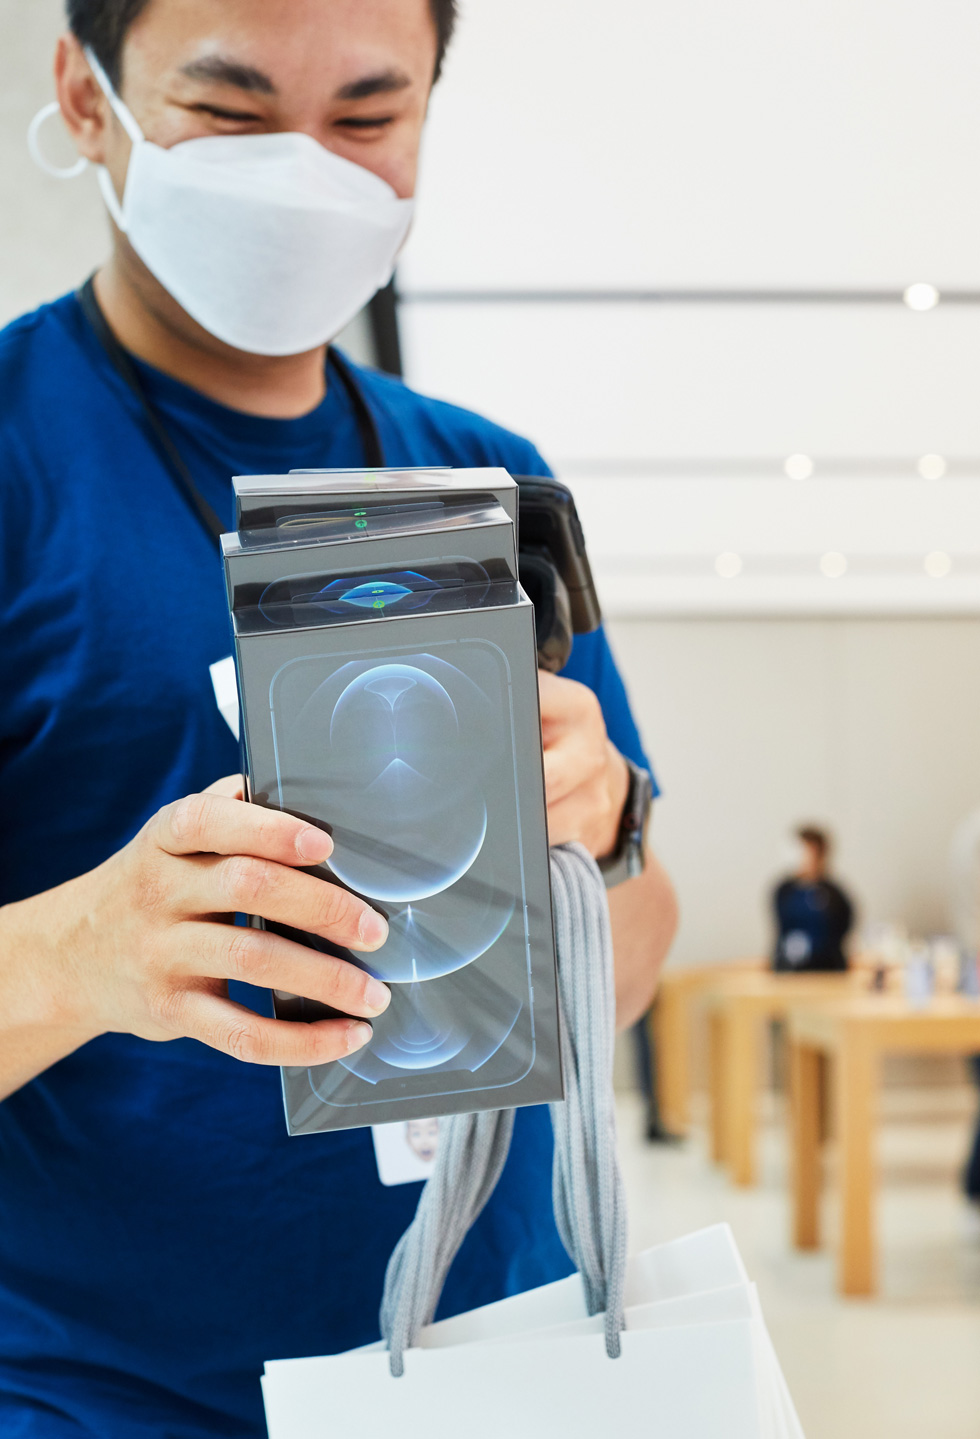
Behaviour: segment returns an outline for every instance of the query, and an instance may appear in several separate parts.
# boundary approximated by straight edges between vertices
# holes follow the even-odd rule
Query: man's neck
[[[120,343],[134,355],[217,402],[248,414],[276,418],[296,418],[315,408],[325,396],[325,346],[298,356],[272,357],[251,355],[221,343],[192,321],[131,251],[117,247],[113,257],[95,277],[96,296],[109,324]]]

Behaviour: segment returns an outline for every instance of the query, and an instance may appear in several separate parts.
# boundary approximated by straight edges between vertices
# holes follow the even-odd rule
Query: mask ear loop
[[[97,82],[132,143],[134,149],[145,142],[145,137],[135,117],[116,92],[104,69],[90,46],[86,46],[83,52]],[[101,164],[98,168],[98,182],[102,196],[111,217],[119,229],[125,233],[127,228],[123,210],[108,170]]]
[[[126,233],[127,227],[124,215],[109,172],[105,167],[100,165],[97,169],[97,179],[104,203],[112,219],[121,232]]]
[[[97,82],[102,90],[114,113],[122,125],[133,144],[139,144],[145,142],[145,137],[138,123],[132,113],[116,92],[100,62],[91,47],[86,46],[83,52]]]
[[[81,175],[90,163],[85,156],[80,156],[73,165],[62,167],[52,164],[42,152],[39,140],[40,129],[52,115],[61,113],[58,101],[52,101],[44,106],[33,118],[27,131],[27,147],[32,158],[41,170],[55,178],[67,180]]]

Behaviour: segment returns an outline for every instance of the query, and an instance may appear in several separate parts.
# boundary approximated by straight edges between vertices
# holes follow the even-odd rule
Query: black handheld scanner
[[[519,488],[518,560],[521,585],[534,605],[538,666],[555,674],[564,667],[570,656],[574,634],[594,632],[603,619],[585,546],[584,534],[570,489],[553,478],[514,476]]]

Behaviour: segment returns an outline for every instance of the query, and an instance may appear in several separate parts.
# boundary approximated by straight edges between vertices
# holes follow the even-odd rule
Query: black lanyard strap
[[[363,390],[347,360],[332,346],[327,353],[327,365],[332,367],[348,396],[357,425],[366,469],[384,469],[386,464],[383,446],[377,424],[369,406]]]
[[[79,304],[114,369],[139,403],[150,437],[185,499],[212,540],[218,542],[226,527],[200,491],[160,416],[147,397],[143,384],[130,355],[120,343],[108,323],[96,297],[91,276],[77,293]]]
[[[226,528],[199,488],[159,414],[151,402],[131,356],[121,344],[112,330],[100,306],[91,276],[77,292],[77,299],[86,318],[114,369],[138,402],[150,437],[181,493],[212,541],[217,543]],[[357,426],[367,468],[384,468],[384,451],[376,422],[361,388],[348,362],[331,347],[327,353],[327,366],[332,368],[348,396]]]

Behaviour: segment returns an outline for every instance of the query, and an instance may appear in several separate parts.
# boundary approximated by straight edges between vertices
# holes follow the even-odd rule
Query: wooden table
[[[761,973],[726,976],[701,991],[701,999],[709,1008],[711,1150],[714,1161],[727,1164],[735,1184],[751,1187],[756,1181],[756,1136],[765,1020],[785,1019],[793,1008],[836,1000],[870,983],[865,969],[856,967],[845,973]]]
[[[935,1052],[968,1054],[980,1052],[980,1003],[958,996],[936,998],[925,1008],[913,1008],[903,996],[865,994],[831,1004],[794,1009],[790,1017],[791,1118],[793,1239],[797,1248],[808,1249],[819,1247],[819,1204],[821,1184],[819,1066],[824,1055],[833,1067],[832,1088],[836,1115],[835,1132],[839,1146],[838,1177],[840,1212],[838,1279],[840,1292],[847,1295],[871,1295],[875,1290],[874,1192],[876,1179],[874,1155],[875,1100],[880,1057],[887,1052]]]
[[[721,964],[669,967],[661,976],[650,1020],[656,1068],[658,1108],[664,1128],[681,1136],[687,1131],[690,1121],[692,1027],[699,997],[704,991],[733,978],[764,971],[767,962],[760,957]]]

